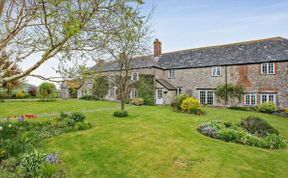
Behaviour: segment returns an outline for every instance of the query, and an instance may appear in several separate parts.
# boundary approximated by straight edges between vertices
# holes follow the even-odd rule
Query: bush
[[[227,108],[233,110],[247,111],[255,111],[255,107],[242,107],[236,106],[232,106]]]
[[[188,112],[186,111],[190,112],[191,110],[195,110],[200,109],[200,102],[196,99],[192,97],[187,97],[189,98],[184,99],[181,104],[181,110],[185,112]]]
[[[176,101],[176,105],[177,109],[181,109],[181,105],[184,99],[185,100],[187,98],[189,98],[191,96],[184,94],[177,96]]]
[[[257,136],[264,137],[270,134],[279,134],[279,132],[269,124],[269,123],[262,119],[258,117],[253,117],[251,116],[241,121],[239,125],[241,127],[248,131],[250,133]]]
[[[198,127],[198,131],[204,135],[208,136],[212,138],[218,138],[219,136],[219,134],[217,129],[207,124],[201,124],[199,128]]]
[[[192,108],[190,111],[191,114],[198,115],[204,115],[207,113],[200,108],[199,108],[195,109],[197,108]]]
[[[144,100],[141,98],[132,98],[130,101],[130,102],[132,105],[141,106],[144,104]]]
[[[128,111],[115,111],[113,115],[113,116],[118,117],[127,117],[128,115]]]
[[[264,103],[263,103],[257,106],[257,111],[259,112],[268,113],[270,114],[276,111],[277,111],[277,105],[276,107],[275,103],[271,102],[266,102]]]
[[[259,136],[258,132],[254,135],[255,132],[249,132],[245,129],[239,126],[241,125],[240,123],[236,125],[229,122],[224,122],[224,123],[218,120],[214,120],[201,124],[197,130],[202,134],[210,137],[213,138],[219,139],[224,141],[229,142],[239,143],[247,145],[259,147],[269,149],[275,149],[284,148],[286,145],[286,143],[282,136],[281,136],[277,133],[270,132],[269,128],[269,133],[264,136],[263,137]],[[257,123],[256,125],[254,124],[255,128],[257,128]],[[251,127],[253,127],[253,124],[251,124]],[[258,123],[258,118],[256,122]],[[261,124],[263,123],[261,119]],[[254,129],[252,130],[256,130],[258,129]],[[264,130],[266,130],[265,127]]]
[[[53,101],[56,97],[56,88],[54,84],[53,83],[46,82],[42,83],[39,87],[39,92],[40,100],[43,101]]]
[[[268,135],[268,136],[264,138],[264,147],[270,149],[276,149],[283,148],[287,145],[286,144],[282,136],[275,134],[272,134]]]
[[[83,113],[79,112],[75,112],[73,113],[68,117],[71,119],[75,121],[76,122],[81,122],[85,120],[85,115]]]
[[[237,130],[230,128],[224,128],[220,130],[219,131],[219,137],[220,139],[225,141],[228,142],[234,142],[239,143],[241,142],[241,138],[245,135],[245,132],[242,130]]]
[[[86,122],[88,121],[85,121],[81,122],[77,122],[75,126],[76,129],[79,130],[85,130],[91,127],[90,123]]]
[[[6,151],[0,148],[0,164],[1,162],[1,161],[5,159],[7,156]]]
[[[284,109],[284,113],[288,113],[288,107],[287,107],[285,108]]]
[[[28,90],[28,92],[30,95],[31,96],[35,97],[37,92],[37,89],[34,87],[30,87]]]
[[[24,91],[18,91],[16,94],[16,98],[24,98],[25,96],[26,95],[22,92]]]
[[[81,97],[78,99],[85,100],[101,100],[99,98],[95,96],[86,95]]]
[[[39,174],[39,170],[41,166],[45,163],[45,160],[47,155],[43,153],[40,153],[36,150],[32,151],[34,152],[24,154],[23,156],[23,160],[21,162],[21,167],[24,173],[30,177],[37,177]]]

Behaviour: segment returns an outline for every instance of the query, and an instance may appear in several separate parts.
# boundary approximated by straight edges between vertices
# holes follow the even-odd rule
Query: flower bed
[[[3,122],[0,122],[0,177],[58,177],[63,175],[63,171],[61,167],[61,163],[58,157],[58,153],[52,154],[40,153],[35,149],[41,146],[41,141],[46,138],[48,138],[76,130],[84,130],[89,128],[92,126],[85,120],[85,116],[81,113],[73,113],[69,115],[62,113],[58,117],[48,121],[41,121],[33,120],[27,121],[27,118],[34,118],[34,115],[26,115],[18,117],[14,119]]]
[[[282,136],[278,134],[280,133],[263,119],[256,117],[249,117],[236,124],[229,122],[224,122],[219,120],[215,120],[201,124],[198,129],[200,133],[209,137],[222,140],[228,142],[232,142],[247,145],[264,148],[269,149],[277,149],[286,147],[286,143]]]

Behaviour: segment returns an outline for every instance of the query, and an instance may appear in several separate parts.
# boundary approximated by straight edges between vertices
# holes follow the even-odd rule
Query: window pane
[[[269,100],[270,102],[274,102],[274,95],[267,95],[269,96]]]
[[[263,74],[267,74],[267,63],[263,63],[265,64],[262,64],[262,72]]]
[[[267,95],[263,95],[265,94],[261,95],[261,99],[262,103],[267,102]]]
[[[214,104],[214,94],[213,93],[215,92],[211,91],[207,91],[207,104],[212,105]]]
[[[274,63],[269,63],[269,67],[268,70],[269,68],[268,73],[270,74],[274,74]]]
[[[200,91],[200,103],[202,104],[206,104],[206,92],[204,91]]]
[[[252,106],[256,105],[256,95],[254,94],[252,95],[251,96],[251,105],[254,105]]]
[[[248,93],[246,96],[246,103],[244,104],[249,105],[251,104],[250,99],[250,95]]]

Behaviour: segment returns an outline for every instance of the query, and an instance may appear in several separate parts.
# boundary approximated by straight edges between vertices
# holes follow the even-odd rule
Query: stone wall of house
[[[267,75],[261,74],[261,64],[241,65],[227,66],[227,79],[228,83],[236,84],[240,84],[244,86],[247,93],[257,93],[258,103],[260,102],[260,93],[277,93],[277,103],[280,108],[282,108],[288,105],[288,62],[279,62],[275,63],[276,67],[276,75]],[[176,87],[183,87],[184,91],[189,94],[199,99],[199,89],[216,89],[217,85],[225,84],[226,77],[225,76],[225,65],[221,69],[221,75],[216,77],[212,76],[212,67],[197,68],[181,69],[176,70],[176,79],[169,79],[168,74],[169,70],[165,70],[165,74],[162,74],[163,78]],[[216,101],[214,105],[223,105],[223,102]],[[243,105],[242,101],[239,105]]]

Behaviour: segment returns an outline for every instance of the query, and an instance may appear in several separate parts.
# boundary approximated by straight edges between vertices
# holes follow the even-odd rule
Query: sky
[[[207,46],[219,45],[223,44],[281,36],[288,39],[288,0],[148,0],[144,0],[143,13],[148,13],[154,8],[151,23],[153,32],[152,39],[158,38],[162,43],[162,52],[168,52]],[[48,77],[57,76],[52,67],[57,68],[58,63],[55,58],[44,64],[33,73],[42,75]],[[37,85],[44,81],[33,78],[28,78],[28,82]],[[32,62],[22,64],[23,70],[33,63],[33,59]]]

